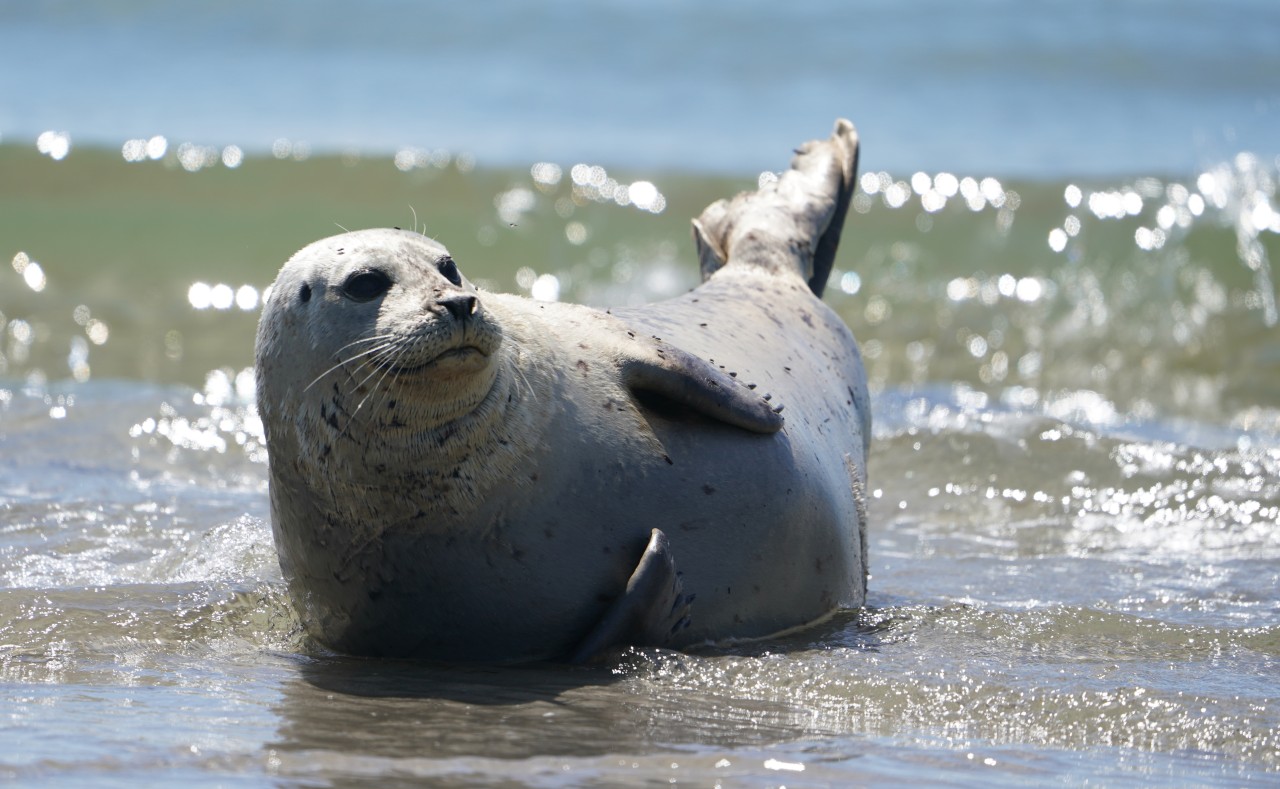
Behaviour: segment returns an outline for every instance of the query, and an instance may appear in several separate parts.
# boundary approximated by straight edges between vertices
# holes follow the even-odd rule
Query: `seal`
[[[829,139],[804,144],[777,182],[708,207],[692,226],[704,281],[690,293],[655,305],[610,311],[477,290],[445,247],[414,232],[376,229],[347,233],[307,245],[283,266],[263,309],[256,342],[257,399],[267,439],[273,532],[282,568],[303,624],[319,642],[343,653],[483,662],[586,660],[621,645],[685,647],[706,642],[759,638],[819,621],[839,608],[863,605],[866,585],[865,461],[870,433],[868,395],[860,353],[849,329],[821,300],[855,182],[858,139],[852,124],[841,119]]]

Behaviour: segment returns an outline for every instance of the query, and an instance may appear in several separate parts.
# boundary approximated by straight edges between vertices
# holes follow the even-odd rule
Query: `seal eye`
[[[354,273],[345,280],[341,287],[343,294],[354,301],[365,302],[377,298],[387,292],[392,284],[390,279],[383,271],[373,270],[367,270]]]
[[[310,300],[311,294],[311,289],[309,285],[304,283],[300,288],[299,293],[299,299],[301,303],[306,303]]]
[[[445,257],[438,265],[438,269],[445,278],[455,286],[460,286],[462,281],[460,273],[453,259],[449,257]]]

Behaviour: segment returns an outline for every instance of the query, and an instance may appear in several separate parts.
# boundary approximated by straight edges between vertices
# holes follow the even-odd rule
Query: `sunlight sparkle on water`
[[[429,150],[416,147],[406,147],[398,150],[393,158],[393,165],[402,172],[409,172],[415,169],[424,169],[429,167],[437,169],[444,169],[453,160],[453,156],[446,150],[442,149]],[[458,159],[458,170],[463,170],[463,160],[461,155]]]
[[[530,297],[537,301],[552,302],[558,301],[560,294],[560,281],[554,274],[542,274],[537,277],[530,286]]]
[[[1139,248],[1145,251],[1152,251],[1161,249],[1164,245],[1166,240],[1166,236],[1165,231],[1159,228],[1154,229],[1145,227],[1139,227],[1135,232],[1135,242]]]
[[[992,177],[985,177],[979,183],[979,191],[987,203],[991,204],[994,208],[999,208],[1003,207],[1007,199],[1007,195],[1003,187],[998,180]]]
[[[772,758],[764,761],[763,765],[765,769],[778,771],[797,772],[803,772],[806,766],[802,763],[792,762],[785,762]]]
[[[41,133],[37,138],[37,150],[55,160],[60,161],[68,155],[71,147],[71,139],[68,132],[50,130]]]
[[[257,289],[250,285],[246,284],[237,289],[235,295],[236,306],[245,311],[250,311],[256,308],[259,303],[259,294]]]
[[[88,363],[89,350],[88,343],[83,337],[72,337],[67,362],[68,367],[74,380],[83,383],[91,377],[91,369]]]
[[[1019,278],[1007,273],[993,279],[981,281],[973,277],[954,278],[947,284],[946,291],[948,299],[957,302],[973,299],[980,299],[984,304],[992,305],[998,301],[999,297],[1016,298],[1020,301],[1028,303],[1034,302],[1044,297],[1051,297],[1054,292],[1052,284],[1035,277],[1025,277]]]
[[[643,180],[624,185],[609,175],[603,166],[579,163],[570,168],[573,200],[580,205],[587,200],[600,203],[613,203],[621,207],[633,206],[641,210],[656,214],[662,213],[666,207],[666,198],[652,182]]]
[[[137,162],[142,161],[146,158],[146,154],[145,150],[146,144],[145,140],[137,139],[130,139],[123,144],[121,152],[123,157],[126,162]]]
[[[204,282],[195,282],[189,288],[187,296],[190,305],[197,310],[215,309],[220,310],[229,310],[233,305],[244,311],[251,311],[257,308],[261,301],[258,289],[251,285],[244,285],[234,288],[230,284],[220,283],[211,285]]]
[[[47,283],[46,277],[40,264],[33,260],[24,252],[17,252],[11,262],[13,268],[23,279],[26,285],[35,292],[43,291]]]
[[[537,204],[537,196],[535,192],[524,187],[516,187],[507,191],[500,193],[494,197],[494,205],[500,220],[509,225],[518,225],[524,213],[533,209]]]
[[[947,198],[953,197],[958,193],[959,187],[959,179],[954,175],[948,172],[941,172],[936,175],[933,180],[933,187],[942,197]]]
[[[1015,294],[1020,301],[1027,302],[1033,302],[1039,299],[1044,291],[1044,287],[1040,280],[1033,277],[1027,277],[1019,279],[1015,288]]]
[[[909,185],[902,181],[898,181],[891,184],[884,190],[883,197],[885,204],[890,208],[896,209],[905,205],[910,196],[910,190]]]
[[[586,227],[583,223],[576,221],[571,221],[565,227],[565,235],[567,240],[572,244],[576,246],[582,245],[588,239],[588,231]]]
[[[864,173],[861,177],[859,182],[863,192],[868,195],[874,195],[888,188],[894,181],[887,172],[869,172]]]
[[[228,145],[222,151],[221,158],[222,162],[227,168],[232,169],[238,168],[242,164],[244,157],[243,151],[239,146],[233,145]]]
[[[853,207],[860,213],[866,213],[870,208],[870,196],[879,194],[884,205],[891,209],[903,208],[909,204],[913,196],[919,196],[921,209],[927,214],[934,214],[943,210],[950,199],[958,195],[972,212],[978,212],[988,207],[1013,211],[1021,206],[1021,197],[1017,192],[1006,190],[997,178],[989,177],[977,178],[970,176],[960,178],[950,172],[940,172],[933,176],[923,171],[914,172],[908,180],[895,180],[888,172],[864,172],[858,181],[861,191],[854,199]],[[922,215],[917,217],[916,226],[922,232],[928,232],[932,227],[932,219]],[[1012,221],[1012,213],[1006,212],[1001,214],[999,226],[1003,234]]]
[[[1087,205],[1090,211],[1099,219],[1122,219],[1128,216],[1135,216],[1142,212],[1144,203],[1142,197],[1137,192],[1127,189],[1121,190],[1099,191],[1090,193],[1087,199]]]
[[[104,345],[107,341],[109,337],[109,328],[106,323],[98,319],[90,319],[85,326],[85,331],[88,338],[94,345]]]
[[[164,136],[156,135],[150,138],[146,141],[145,150],[147,157],[153,160],[158,160],[164,157],[168,150],[168,141]]]
[[[666,202],[664,197],[653,183],[646,181],[636,181],[631,184],[628,190],[631,203],[642,210],[648,211],[652,213],[660,213],[664,210]]]
[[[219,283],[212,287],[210,293],[210,301],[211,305],[214,309],[223,310],[229,309],[232,305],[234,301],[234,291],[230,286],[224,283]]]
[[[303,161],[309,158],[311,153],[310,144],[304,140],[292,140],[282,137],[274,141],[271,148],[272,155],[277,159],[292,159],[296,161]]]
[[[23,270],[23,277],[25,282],[32,291],[39,292],[43,291],[47,282],[46,277],[39,263],[33,261]]]
[[[935,213],[941,210],[945,207],[947,200],[941,193],[934,189],[930,188],[921,195],[921,205],[924,210],[929,213]]]
[[[129,139],[122,145],[122,156],[126,162],[139,162],[147,160],[158,160],[163,158],[168,150],[168,142],[166,138],[157,134],[148,139]]]
[[[563,176],[562,168],[557,164],[549,162],[538,162],[531,166],[531,176],[537,185],[541,187],[553,187],[559,184]]]
[[[189,172],[196,172],[207,167],[213,166],[223,159],[216,147],[199,145],[185,141],[177,147],[177,155],[178,161],[182,168]]]

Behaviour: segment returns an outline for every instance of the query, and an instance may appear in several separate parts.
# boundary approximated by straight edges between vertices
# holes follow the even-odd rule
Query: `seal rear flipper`
[[[727,262],[727,256],[720,241],[724,234],[724,230],[721,225],[727,217],[728,209],[728,201],[721,199],[707,207],[700,217],[694,219],[692,223],[695,245],[699,259],[702,281],[706,281]]]
[[[842,118],[836,122],[829,144],[840,151],[835,157],[842,171],[836,206],[829,223],[814,248],[813,273],[809,281],[810,288],[817,296],[822,296],[833,265],[846,216],[856,184],[859,150],[859,140],[852,123]]]
[[[675,633],[688,626],[690,605],[694,596],[684,594],[681,577],[677,570],[668,539],[660,529],[654,528],[646,548],[630,578],[621,597],[614,601],[599,622],[577,648],[570,659],[571,663],[585,663],[611,647],[624,646],[664,646]]]
[[[780,430],[784,423],[780,408],[711,364],[676,347],[659,343],[652,354],[625,356],[620,363],[621,381],[635,395],[657,395],[712,419],[756,433],[771,434]]]
[[[839,119],[829,139],[809,142],[798,148],[789,169],[755,191],[741,193],[730,200],[713,202],[692,224],[704,282],[726,265],[737,263],[776,272],[793,271],[801,275],[815,295],[821,296],[832,267],[845,218],[855,186],[859,144],[857,132],[848,120]]]

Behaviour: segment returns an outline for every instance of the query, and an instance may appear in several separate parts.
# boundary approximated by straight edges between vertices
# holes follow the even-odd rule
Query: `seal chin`
[[[489,364],[489,354],[479,347],[472,345],[465,345],[449,349],[424,362],[405,365],[398,365],[391,368],[391,372],[398,377],[407,377],[445,372],[454,373],[464,373],[482,370]]]

